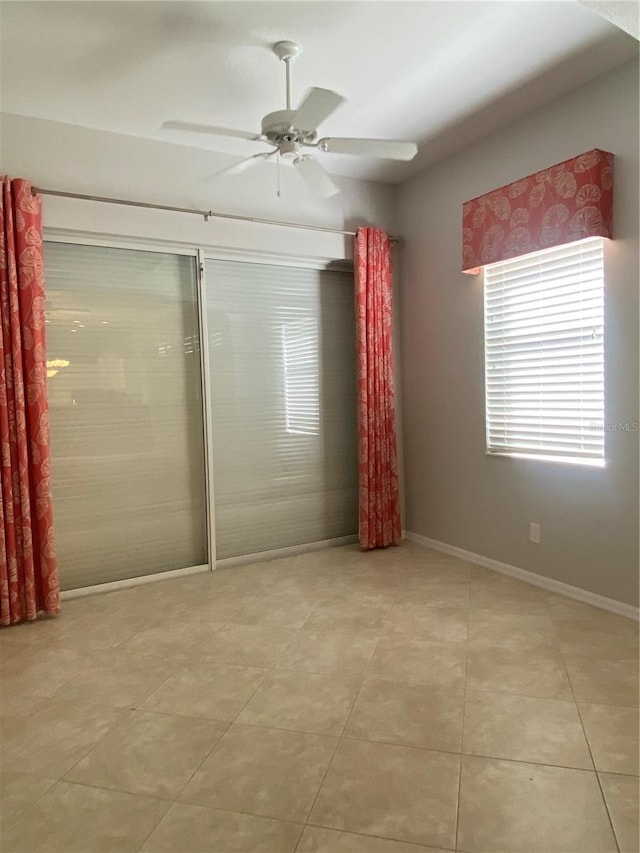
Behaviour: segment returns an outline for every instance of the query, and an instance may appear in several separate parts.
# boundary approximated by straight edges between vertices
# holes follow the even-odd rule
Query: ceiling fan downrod
[[[286,110],[291,110],[291,73],[290,69],[291,63],[295,61],[300,52],[299,46],[292,41],[278,41],[273,47],[274,54],[285,64],[286,86]]]

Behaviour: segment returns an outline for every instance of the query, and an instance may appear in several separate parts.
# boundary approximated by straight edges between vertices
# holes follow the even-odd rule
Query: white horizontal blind
[[[585,240],[486,266],[484,272],[487,449],[490,453],[534,456],[603,465],[604,455],[604,266],[602,237]]]
[[[48,242],[45,247],[45,274],[47,285],[48,388],[51,420],[54,518],[61,583],[64,590],[207,563],[202,404],[194,258],[169,254]]]
[[[357,490],[355,341],[352,273],[228,261],[207,260],[205,270],[210,346],[216,540],[217,557],[221,559],[354,534],[357,530]]]

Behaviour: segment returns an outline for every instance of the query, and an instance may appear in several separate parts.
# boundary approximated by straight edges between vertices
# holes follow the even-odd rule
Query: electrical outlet
[[[540,544],[541,540],[541,525],[538,523],[533,523],[533,522],[529,524],[529,541],[535,544]]]

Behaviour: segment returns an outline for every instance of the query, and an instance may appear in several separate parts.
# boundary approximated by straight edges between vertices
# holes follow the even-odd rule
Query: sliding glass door
[[[52,444],[52,476],[57,546],[62,587],[66,590],[207,563],[205,481],[195,256],[48,242],[46,248],[48,370]]]
[[[216,549],[219,559],[351,535],[357,532],[356,401],[353,284],[352,273],[209,259],[205,263],[206,303],[208,324],[214,471]]]
[[[348,272],[210,259],[205,260],[202,313],[208,327],[208,377],[202,378],[199,333],[197,255],[117,248],[49,241],[45,246],[49,396],[51,421],[53,498],[59,569],[63,590],[83,587],[208,564],[207,530],[215,531],[215,560],[347,537],[357,533],[356,388],[352,273]],[[213,518],[207,518],[207,461],[213,473]],[[210,446],[205,454],[203,388],[207,388]]]

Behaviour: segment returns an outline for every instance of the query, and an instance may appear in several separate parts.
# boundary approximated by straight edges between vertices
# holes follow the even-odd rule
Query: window
[[[490,454],[529,457],[604,466],[604,266],[602,237],[584,240],[486,266],[484,271],[486,410],[487,450]]]

